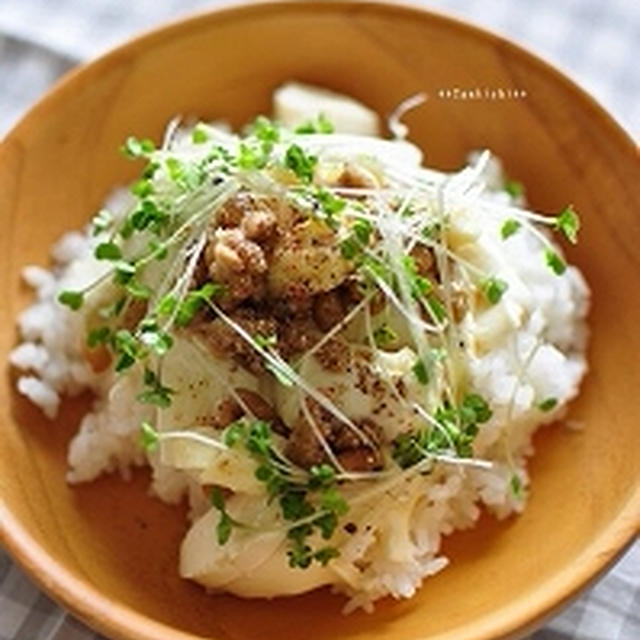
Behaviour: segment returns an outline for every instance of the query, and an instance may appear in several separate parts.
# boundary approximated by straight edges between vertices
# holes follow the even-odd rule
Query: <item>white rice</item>
[[[475,444],[478,457],[492,459],[506,436],[516,472],[525,491],[520,498],[511,490],[512,467],[498,462],[491,470],[439,464],[437,471],[425,477],[418,474],[376,498],[363,517],[364,526],[343,545],[340,556],[330,564],[338,577],[336,590],[351,596],[346,611],[361,607],[371,611],[373,600],[389,594],[400,599],[412,596],[425,578],[445,568],[449,560],[439,554],[442,536],[474,525],[483,506],[501,519],[524,508],[528,484],[525,457],[532,454],[531,436],[538,426],[560,419],[567,401],[574,397],[586,369],[584,354],[586,331],[584,321],[588,304],[588,289],[578,270],[570,267],[562,277],[551,276],[540,258],[539,249],[526,234],[517,234],[502,245],[512,271],[529,286],[516,293],[530,313],[512,339],[471,360],[472,388],[490,400],[494,417],[481,428]],[[132,374],[116,381],[112,373],[95,374],[83,358],[84,325],[81,315],[70,312],[55,301],[60,289],[77,289],[100,274],[101,266],[91,257],[94,241],[87,233],[67,233],[52,249],[53,268],[26,267],[23,278],[36,291],[36,301],[20,315],[18,323],[23,342],[10,354],[11,363],[24,372],[18,381],[18,390],[40,407],[48,418],[56,417],[62,398],[88,389],[96,393],[96,402],[69,446],[69,482],[88,482],[103,473],[118,470],[124,474],[131,465],[151,464],[153,469],[152,491],[164,501],[175,503],[188,493],[195,516],[207,509],[199,487],[185,473],[161,464],[155,455],[148,456],[138,445],[139,424],[153,411],[135,401],[139,381]],[[541,398],[557,397],[557,408],[545,414],[536,407]],[[107,204],[110,210],[122,209],[122,193]],[[526,374],[520,371],[526,361]],[[380,553],[382,546],[390,552]]]

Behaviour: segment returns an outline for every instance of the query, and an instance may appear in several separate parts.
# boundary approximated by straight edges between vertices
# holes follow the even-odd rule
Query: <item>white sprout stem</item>
[[[401,122],[402,117],[411,110],[421,105],[427,101],[427,94],[423,92],[408,97],[397,106],[388,118],[388,127],[393,136],[397,140],[404,140],[408,134],[409,130],[407,126]]]
[[[391,159],[382,157],[381,160],[385,169],[385,175],[400,184],[404,184],[410,186],[419,186],[420,190],[424,192],[428,192],[437,188],[439,184],[448,179],[449,175],[445,173],[423,167],[408,167],[407,165],[399,166]]]
[[[77,291],[84,294],[94,289],[104,282],[115,273],[113,267],[94,280]]]
[[[168,151],[171,146],[176,133],[179,128],[182,118],[181,116],[176,116],[171,119],[166,128],[165,131],[161,148],[162,151]]]
[[[402,241],[403,239],[395,234],[393,229],[389,229],[386,224],[380,224],[379,230],[386,247],[390,265],[396,277],[403,305],[407,314],[413,317],[419,317],[416,305],[413,300],[411,290],[401,259],[404,254]],[[418,355],[426,367],[429,360],[428,353],[429,345],[427,340],[423,334],[419,331],[415,323],[411,323],[409,327]],[[385,218],[388,216],[389,210],[383,207],[383,211]],[[440,334],[440,328],[436,326],[436,332]]]
[[[389,374],[385,367],[381,366],[382,375],[384,379],[395,398],[404,409],[417,412],[424,420],[442,432],[451,447],[456,448],[450,435],[435,418],[430,415],[427,410],[417,403],[413,402],[409,403],[400,395]],[[365,317],[365,321],[366,329],[369,341],[373,345],[374,341],[371,329],[371,319],[368,312]],[[371,349],[375,349],[374,345]]]
[[[363,491],[349,499],[349,506],[353,507],[367,502],[379,494],[387,492],[404,480],[422,471],[426,467],[434,462],[459,466],[465,466],[486,469],[493,469],[493,463],[484,459],[458,458],[441,454],[433,454],[425,452],[426,457],[417,464],[394,474],[390,476],[379,473],[375,479],[381,480],[385,477],[389,478],[384,483],[376,484],[367,491]],[[269,528],[268,531],[276,531],[287,530],[310,523],[331,512],[327,510],[319,510],[309,516],[292,522]]]
[[[402,196],[406,195],[406,189],[394,189],[387,187],[374,188],[358,187],[328,186],[325,189],[330,192],[346,196]]]
[[[231,195],[236,187],[230,188],[228,183],[220,194],[219,192],[212,200],[192,214],[170,238],[162,243],[167,248],[174,242],[173,238],[177,235],[176,239],[193,224],[196,227],[195,232],[191,234],[191,238],[196,238],[201,231],[199,226],[203,221],[201,216],[205,213],[210,214],[217,210]],[[190,241],[188,239],[181,248],[179,254],[175,257],[165,273],[151,300],[149,307],[153,308],[157,302],[173,288],[175,291],[175,284],[172,288],[169,283],[173,281],[178,270],[187,253]]]
[[[256,170],[246,170],[241,173],[237,174],[237,178],[242,184],[253,192],[258,192],[265,198],[276,196],[282,199],[288,192],[287,188],[269,176]]]
[[[419,318],[406,275],[403,266],[398,258],[403,255],[402,246],[402,240],[395,236],[392,229],[388,232],[386,225],[381,225],[379,229],[384,241],[387,245],[389,258],[396,277],[402,298],[401,307],[403,307],[402,313],[409,318]],[[428,341],[418,330],[414,323],[408,323],[418,355],[426,367],[430,361],[429,350],[430,346]],[[430,306],[426,303],[424,306],[434,322],[435,331],[442,340],[444,328],[439,322]],[[445,391],[450,394],[449,381],[445,380]],[[387,215],[391,213],[389,209],[383,207],[383,212]]]
[[[240,396],[232,385],[226,380],[224,376],[220,376],[217,380],[217,383],[221,385],[229,394],[232,398],[240,407],[246,415],[255,420],[257,417],[246,402]],[[207,349],[196,336],[192,338],[198,350],[204,353],[207,353]]]
[[[299,362],[303,362],[316,353],[332,338],[350,323],[358,314],[363,308],[368,310],[368,304],[374,295],[371,293],[364,298],[343,318],[337,323],[320,339],[306,352],[299,358]]]
[[[224,451],[228,451],[229,447],[220,441],[212,437],[193,431],[181,429],[179,430],[174,430],[158,432],[158,438],[159,442],[173,440],[189,440]]]
[[[325,396],[309,384],[290,367],[288,363],[257,344],[253,337],[242,327],[221,310],[215,303],[209,302],[209,306],[223,321],[239,335],[272,366],[277,370],[283,372],[286,377],[296,384],[332,415],[350,428],[363,443],[373,446],[371,439]]]
[[[478,206],[485,212],[495,217],[510,217],[527,220],[531,222],[542,224],[546,226],[552,226],[556,221],[556,216],[552,216],[540,214],[524,209],[510,205],[487,201],[480,200]]]
[[[383,478],[393,475],[396,471],[388,469],[384,470],[365,472],[351,472],[337,473],[335,477],[337,480],[358,481],[377,481]]]
[[[487,271],[461,257],[456,253],[447,247],[442,248],[440,244],[413,231],[413,226],[410,221],[404,225],[402,220],[397,221],[405,227],[402,230],[406,237],[412,241],[407,248],[407,253],[410,253],[415,244],[421,244],[431,249],[440,247],[449,258],[479,275],[485,277],[491,275]],[[378,220],[378,216],[358,212],[357,217],[377,224]]]
[[[386,367],[380,363],[379,364],[382,374],[385,381],[396,401],[405,406],[409,406],[399,393]],[[370,347],[373,353],[376,353],[378,349],[375,343],[375,339],[373,333],[371,319],[371,315],[368,307],[366,307],[364,316],[365,322],[365,329]]]
[[[184,270],[173,289],[176,293],[180,302],[186,295],[194,273],[197,267],[198,262],[206,244],[207,238],[206,231],[201,231]],[[163,326],[163,330],[167,331],[174,323],[179,311],[179,305],[177,304]]]
[[[153,308],[156,304],[167,292],[171,290],[171,284],[175,279],[184,260],[184,256],[186,255],[188,243],[185,243],[178,251],[171,263],[164,273],[161,280],[149,302],[149,307]]]
[[[490,276],[490,272],[483,269],[465,259],[460,257],[459,255],[447,248],[443,250],[446,256],[454,261],[464,268],[467,269],[484,278]]]
[[[543,247],[555,252],[557,250],[549,238],[532,224],[526,221],[523,221],[524,226],[529,230],[529,232],[539,240]]]
[[[469,458],[453,456],[437,453],[432,453],[424,449],[420,448],[418,449],[426,456],[438,462],[459,466],[466,466],[484,469],[490,469],[494,468],[494,464],[492,461],[478,458]]]
[[[484,183],[479,182],[483,172],[484,172],[491,156],[489,150],[483,150],[480,155],[474,163],[468,165],[461,171],[452,175],[448,181],[448,188],[455,187],[458,192],[464,193],[478,184],[484,190],[485,186]]]
[[[316,439],[335,468],[338,469],[340,473],[345,473],[346,471],[332,450],[326,439],[323,435],[314,417],[308,407],[306,399],[299,393],[298,396],[300,401],[299,402],[301,408],[304,416],[312,431]]]
[[[421,328],[425,331],[432,333],[438,333],[438,329],[433,325],[427,323],[417,315],[413,316],[411,315],[387,283],[370,269],[365,269],[378,287],[393,304],[402,315],[410,326],[415,326]]]
[[[423,471],[435,462],[440,462],[444,464],[451,464],[459,466],[473,466],[483,468],[492,468],[492,463],[488,460],[468,458],[458,458],[446,455],[436,454],[425,452],[426,457],[416,464],[397,472],[384,482],[379,483],[375,485],[368,491],[364,491],[350,499],[350,504],[354,506],[365,503],[377,495],[387,492],[403,481],[412,476]]]
[[[448,443],[452,450],[455,450],[455,444],[453,440],[447,430],[420,405],[416,403],[412,403],[412,407],[426,422],[439,431],[444,435]]]
[[[237,188],[235,184],[232,182],[225,185],[226,188],[222,190],[207,202],[193,214],[175,231],[165,240],[160,243],[162,247],[167,248],[176,242],[184,232],[189,230],[192,226],[200,222],[203,218],[207,216],[224,204]],[[154,258],[154,252],[151,252],[136,261],[137,266],[143,266]]]
[[[316,511],[310,515],[294,521],[289,521],[277,523],[272,526],[268,526],[260,529],[263,532],[285,532],[300,526],[311,523],[320,518],[332,512],[326,509],[322,509],[317,511]]]
[[[222,383],[222,384],[229,393],[232,398],[240,407],[244,413],[246,415],[252,419],[257,419],[257,417],[246,402],[245,402],[232,386],[230,385],[222,378],[218,378],[218,382]]]
[[[192,441],[205,446],[214,448],[214,449],[227,452],[239,453],[234,449],[226,445],[222,442],[212,437],[187,429],[175,429],[173,430],[158,432],[158,442],[174,440],[185,440]],[[272,446],[273,450],[284,460],[272,459],[270,463],[289,476],[302,478],[306,478],[307,474],[301,470],[289,464],[276,448]],[[251,456],[247,453],[246,455]]]
[[[306,480],[309,476],[309,472],[305,469],[300,467],[289,459],[281,450],[277,445],[272,442],[270,446],[272,452],[276,454],[276,460],[271,461],[290,477],[298,478]]]
[[[434,252],[444,291],[448,317],[453,318],[451,283],[448,254],[449,249],[446,240],[445,234],[440,235],[440,244],[436,247]],[[449,357],[445,364],[447,373],[445,391],[451,404],[456,404],[458,381],[454,369],[453,357]],[[443,337],[448,353],[452,355],[457,352],[459,339],[458,330],[455,322],[449,322]],[[443,223],[446,218],[446,192],[450,185],[450,181],[444,181],[438,190],[438,196],[439,218]]]
[[[549,238],[536,227],[534,223],[540,223],[551,227],[555,221],[554,217],[541,215],[513,207],[507,207],[503,205],[483,205],[482,206],[485,212],[495,218],[503,216],[502,211],[514,218],[518,218],[523,225],[534,237],[538,239],[542,246],[552,251],[557,251],[557,249]]]

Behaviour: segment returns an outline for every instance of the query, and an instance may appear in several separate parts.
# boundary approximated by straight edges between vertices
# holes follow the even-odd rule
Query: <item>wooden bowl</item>
[[[65,485],[65,450],[88,401],[67,402],[58,420],[52,424],[15,392],[8,368],[0,392],[0,517],[3,542],[39,585],[86,622],[111,637],[130,640],[261,639],[301,638],[478,640],[520,636],[564,604],[611,563],[637,531],[640,507],[640,367],[637,360],[640,349],[640,162],[633,142],[591,98],[552,68],[509,42],[463,23],[415,9],[376,3],[257,3],[198,16],[141,37],[68,76],[17,125],[0,146],[0,243],[1,295],[0,361],[16,342],[15,317],[31,298],[20,282],[20,269],[27,263],[46,263],[48,247],[65,231],[82,226],[113,186],[127,182],[135,169],[115,151],[129,133],[158,138],[169,118],[177,113],[230,119],[235,126],[268,109],[271,90],[292,77],[348,93],[387,114],[404,97],[423,90],[431,96],[425,106],[407,116],[413,139],[426,150],[429,163],[445,169],[459,167],[469,150],[487,146],[504,159],[508,173],[526,183],[533,207],[553,211],[572,201],[583,217],[582,243],[569,255],[583,270],[593,290],[591,371],[569,417],[585,426],[581,432],[549,427],[536,437],[531,501],[524,515],[499,523],[486,516],[475,530],[452,536],[445,545],[453,566],[427,583],[412,601],[380,603],[374,614],[340,615],[342,600],[325,590],[287,600],[245,601],[229,596],[211,596],[177,576],[177,547],[186,527],[183,509],[172,508],[146,496],[147,474],[138,472],[130,484],[112,476],[76,488]],[[524,89],[526,98],[447,99],[445,90],[454,88]]]

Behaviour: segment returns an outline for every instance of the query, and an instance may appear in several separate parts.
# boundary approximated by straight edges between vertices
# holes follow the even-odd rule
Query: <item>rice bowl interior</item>
[[[127,478],[131,465],[152,466],[151,493],[171,505],[188,496],[192,525],[181,546],[180,574],[209,588],[249,598],[293,595],[326,585],[350,597],[344,610],[373,609],[373,602],[381,597],[411,598],[426,578],[445,568],[449,559],[440,552],[442,535],[473,526],[483,507],[501,519],[524,509],[529,482],[525,464],[534,430],[561,417],[584,375],[588,288],[577,268],[568,266],[544,225],[576,243],[580,220],[570,206],[551,218],[525,211],[522,187],[504,178],[499,161],[486,152],[473,155],[467,168],[449,175],[420,167],[422,153],[407,141],[397,113],[389,121],[395,139],[379,139],[377,115],[350,98],[291,83],[274,93],[274,122],[260,115],[240,138],[223,123],[170,126],[158,151],[150,140],[126,139],[124,154],[148,161],[139,181],[113,196],[85,232],[68,233],[53,249],[54,271],[29,266],[23,274],[39,298],[18,320],[24,342],[11,353],[11,364],[27,372],[18,379],[17,389],[54,419],[62,395],[92,390],[98,398],[70,445],[68,481],[80,484],[117,469]]]

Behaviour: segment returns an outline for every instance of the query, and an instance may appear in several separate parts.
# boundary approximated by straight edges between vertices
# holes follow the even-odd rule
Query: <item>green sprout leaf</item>
[[[332,122],[328,120],[326,116],[321,112],[315,120],[308,120],[295,128],[293,133],[300,134],[328,134],[333,133],[334,129]]]
[[[222,546],[227,543],[231,535],[233,527],[236,523],[229,515],[226,510],[226,501],[224,495],[219,487],[215,486],[211,489],[210,496],[210,500],[214,508],[220,512],[220,517],[216,527],[216,533],[218,544]]]
[[[280,384],[287,387],[291,387],[295,385],[294,379],[286,363],[266,361],[264,366],[276,379]]]
[[[546,265],[558,276],[563,274],[566,270],[566,264],[558,254],[553,249],[547,248],[544,253],[544,257]]]
[[[508,283],[498,278],[492,277],[483,282],[482,289],[487,301],[493,305],[498,303],[508,288]]]
[[[214,297],[223,293],[225,288],[221,285],[209,281],[200,288],[189,291],[178,307],[175,321],[177,326],[182,327],[188,326],[197,313],[206,305],[211,302]]]
[[[154,330],[145,331],[141,333],[141,342],[151,349],[157,355],[161,357],[165,355],[173,345],[173,338],[167,333],[156,329]]]
[[[323,566],[327,565],[331,559],[339,557],[340,553],[335,547],[327,546],[314,552],[313,558]]]
[[[427,368],[425,363],[422,359],[418,359],[412,366],[412,371],[415,377],[419,383],[423,385],[427,385],[429,381],[429,376]]]
[[[209,134],[205,127],[202,123],[197,123],[193,129],[191,133],[191,139],[194,144],[202,144],[206,143],[209,139]]]
[[[262,115],[260,115],[255,119],[250,128],[250,134],[263,143],[262,146],[263,152],[268,153],[270,152],[274,144],[280,140],[280,132],[278,126],[270,119]]]
[[[165,164],[170,179],[183,191],[192,191],[202,184],[206,175],[200,166],[191,162],[183,161],[175,157],[171,156],[165,159]]]
[[[510,480],[510,488],[513,495],[518,500],[522,498],[522,492],[523,490],[522,483],[519,476],[515,473],[512,473]]]
[[[345,199],[335,195],[323,188],[319,188],[315,195],[323,210],[326,214],[331,215],[339,213],[346,207],[347,203]]]
[[[580,220],[578,215],[573,208],[571,204],[570,206],[565,207],[556,218],[554,225],[556,229],[563,233],[566,238],[573,244],[577,244],[578,238],[578,234],[580,227]]]
[[[153,405],[162,408],[168,408],[171,404],[171,396],[176,392],[172,389],[163,385],[158,375],[148,368],[145,368],[144,376],[145,390],[138,394],[137,399],[140,403]]]
[[[398,338],[397,334],[389,325],[385,323],[376,329],[373,333],[373,338],[375,343],[377,347],[381,348],[385,347],[395,343]]]
[[[120,249],[115,243],[111,242],[102,242],[95,248],[94,255],[98,260],[106,260],[113,261],[118,260],[122,258],[122,254]]]
[[[113,214],[109,210],[105,209],[101,209],[94,217],[92,221],[92,235],[97,235],[102,232],[106,230],[113,224],[114,220]]]
[[[371,222],[366,219],[362,218],[357,218],[354,222],[352,226],[352,230],[354,234],[356,239],[360,242],[361,245],[365,246],[369,244],[373,229]]]
[[[349,236],[340,242],[340,248],[341,256],[346,260],[352,260],[358,256],[361,252],[362,248],[359,242],[353,236]]]
[[[232,521],[228,514],[225,512],[221,514],[220,519],[217,525],[216,530],[217,536],[217,540],[220,545],[224,545],[229,539],[232,531],[233,525]]]
[[[313,178],[314,169],[317,162],[317,158],[311,155],[307,155],[299,145],[293,144],[287,148],[284,161],[286,167],[292,170],[299,179],[304,183],[310,183]]]
[[[504,186],[504,190],[513,198],[517,198],[521,197],[524,193],[524,187],[522,183],[518,181],[514,180],[507,180]]]
[[[266,164],[268,160],[268,156],[263,149],[258,149],[244,142],[240,142],[238,156],[236,160],[237,164],[241,169],[248,170],[258,170],[263,168]]]
[[[158,448],[159,440],[159,433],[148,421],[142,421],[140,429],[140,446],[147,451],[151,452]]]
[[[512,236],[520,229],[522,225],[517,219],[510,218],[505,220],[500,229],[500,233],[502,240],[506,240],[508,238]]]
[[[243,421],[236,421],[227,426],[224,431],[222,437],[223,443],[227,446],[231,448],[244,439],[246,434],[245,425]]]
[[[258,346],[265,349],[277,346],[277,335],[273,334],[268,336],[264,336],[260,334],[255,334],[254,339]]]
[[[154,143],[149,139],[139,139],[133,136],[129,136],[121,147],[121,152],[126,156],[130,158],[148,157],[155,149]]]
[[[127,293],[136,299],[143,300],[148,300],[151,296],[153,292],[151,288],[144,284],[132,278],[125,286]]]
[[[120,372],[130,368],[142,354],[142,346],[131,332],[126,329],[120,329],[113,335],[112,345],[118,357],[115,366],[115,371]]]
[[[337,215],[343,211],[347,205],[347,201],[345,199],[335,195],[326,189],[320,187],[313,193],[316,200],[325,216],[325,221],[329,227],[335,231],[339,226],[337,219],[336,220]]]
[[[433,418],[440,427],[436,427],[431,424],[427,427],[418,431],[403,433],[396,437],[392,443],[392,457],[401,468],[406,469],[428,459],[430,455],[443,452],[450,454],[453,445],[456,455],[467,458],[473,454],[473,442],[479,430],[478,425],[487,422],[492,416],[491,408],[483,397],[475,393],[468,393],[458,407],[445,403],[436,409]]]
[[[461,405],[460,411],[462,422],[467,425],[475,423],[483,424],[492,418],[493,413],[487,401],[481,395],[474,393],[470,393],[465,396]],[[465,414],[462,412],[468,412]]]
[[[548,397],[541,401],[537,404],[538,409],[544,412],[548,412],[552,410],[556,407],[558,403],[558,399],[554,397]]]
[[[402,257],[402,262],[405,274],[411,288],[412,296],[417,300],[426,296],[430,293],[433,287],[429,279],[419,274],[415,260],[410,254]],[[434,308],[434,313],[438,314]]]
[[[122,260],[115,263],[114,276],[114,280],[116,284],[122,285],[126,285],[135,275],[137,270],[135,264]]]
[[[84,300],[84,294],[80,291],[65,290],[60,292],[58,296],[58,300],[61,304],[66,306],[75,311],[81,308],[83,304]]]
[[[344,498],[335,487],[330,487],[325,489],[321,495],[321,505],[322,509],[332,512],[339,516],[345,515],[349,510],[349,506]]]
[[[442,322],[446,319],[447,315],[445,307],[442,303],[435,295],[430,295],[426,300],[427,305],[438,322]]]
[[[102,344],[107,344],[111,337],[111,331],[109,327],[105,326],[101,326],[90,331],[87,336],[87,345],[91,348],[95,348]]]
[[[131,215],[129,221],[132,227],[138,232],[150,227],[152,231],[157,232],[163,228],[169,220],[169,216],[165,212],[160,210],[153,200],[147,199],[143,199],[136,210]]]
[[[175,295],[170,294],[166,294],[159,300],[156,306],[156,312],[158,316],[168,316],[172,314],[176,308],[178,304],[178,300]]]
[[[309,470],[309,489],[316,489],[326,487],[330,487],[336,479],[336,473],[334,468],[330,464],[323,463],[323,464],[311,466]]]
[[[133,183],[130,189],[131,193],[141,198],[145,198],[153,193],[153,184],[150,179],[146,178],[142,178]]]

